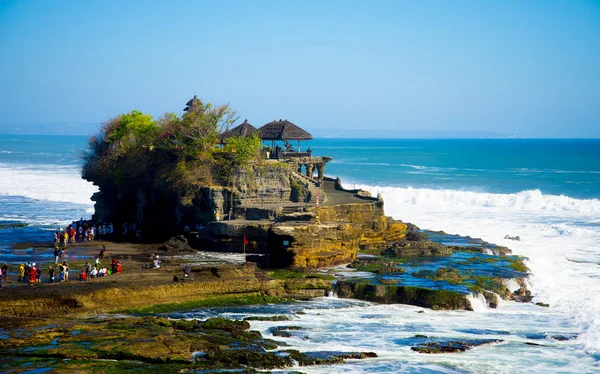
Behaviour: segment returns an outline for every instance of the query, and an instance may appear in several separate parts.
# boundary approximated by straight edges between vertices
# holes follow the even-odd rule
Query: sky
[[[158,117],[166,112],[180,113],[192,95],[216,104],[228,104],[239,114],[239,124],[246,118],[257,128],[272,120],[287,119],[318,136],[400,137],[421,134],[427,136],[501,134],[529,137],[600,137],[600,1],[565,0],[447,1],[288,1],[18,0],[0,0],[0,132],[45,132],[54,125],[76,133],[96,129],[99,123],[135,109]]]

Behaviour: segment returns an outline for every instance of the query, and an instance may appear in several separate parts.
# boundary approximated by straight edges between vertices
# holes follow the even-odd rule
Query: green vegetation
[[[440,268],[435,272],[424,270],[418,272],[412,273],[413,276],[434,279],[432,280],[446,281],[453,284],[459,284],[462,282],[463,278],[459,273],[457,269],[449,268]]]
[[[289,298],[268,296],[258,293],[241,295],[231,295],[213,296],[198,300],[188,302],[157,305],[132,309],[118,310],[114,312],[133,315],[146,314],[167,313],[176,311],[189,310],[201,308],[235,306],[260,304],[283,303],[289,301]]]
[[[335,280],[336,279],[333,275],[316,273],[306,272],[297,272],[292,270],[284,269],[278,269],[267,273],[270,278],[285,280],[283,279],[307,278],[310,279]]]
[[[526,273],[529,272],[529,268],[524,264],[525,257],[513,256],[508,256],[508,260],[511,264],[510,263],[510,268],[516,271],[522,272]]]
[[[3,224],[0,224],[0,229],[13,228],[19,228],[26,227],[29,225],[26,223],[7,223]]]
[[[363,259],[355,261],[347,267],[353,268],[359,271],[371,272],[376,273],[381,275],[388,274],[401,274],[405,272],[405,269],[396,265],[402,263],[402,259],[390,258],[379,258],[377,259]]]
[[[60,319],[41,329],[37,325],[27,326],[15,331],[8,331],[9,338],[0,341],[0,371],[10,373],[30,372],[34,371],[104,373],[138,372],[177,373],[200,372],[204,373],[235,372],[253,373],[273,369],[290,367],[297,363],[302,366],[309,365],[342,363],[346,359],[362,359],[378,356],[370,352],[333,352],[316,356],[293,350],[276,350],[284,344],[264,337],[258,331],[249,331],[250,325],[247,321],[238,321],[221,318],[211,318],[205,321],[170,319],[166,317],[130,317],[116,318],[85,319],[76,321]],[[276,329],[281,331],[298,329],[292,326],[283,326]]]
[[[210,103],[205,103],[195,97],[188,104],[185,115],[179,116],[173,113],[167,113],[156,121],[152,116],[136,111],[120,115],[104,123],[99,133],[89,139],[87,151],[83,154],[83,178],[93,181],[110,181],[118,186],[125,183],[136,182],[151,186],[184,191],[194,186],[217,184],[224,185],[228,184],[236,169],[248,166],[252,161],[260,159],[261,140],[256,136],[250,137],[231,137],[227,139],[227,145],[223,148],[218,148],[219,136],[236,121],[235,112],[228,106],[214,106]]]

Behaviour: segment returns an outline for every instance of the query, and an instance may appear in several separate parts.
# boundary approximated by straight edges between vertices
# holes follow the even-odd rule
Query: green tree
[[[232,154],[233,166],[235,168],[242,168],[248,166],[253,161],[260,159],[261,155],[260,148],[261,150],[261,139],[255,134],[249,137],[241,136],[235,136],[227,139],[227,144],[225,147],[225,151]]]

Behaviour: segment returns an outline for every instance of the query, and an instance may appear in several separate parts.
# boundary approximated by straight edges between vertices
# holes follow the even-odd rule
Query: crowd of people
[[[17,271],[18,278],[16,282],[27,284],[31,286],[37,283],[46,283],[69,282],[70,265],[65,261],[58,262],[59,257],[62,256],[63,250],[54,249],[54,261],[56,268],[50,264],[44,272],[43,267],[40,263],[30,262],[20,264]],[[76,280],[84,281],[88,281],[93,278],[121,273],[123,269],[121,264],[117,258],[113,257],[109,267],[104,266],[100,263],[100,259],[104,258],[106,251],[104,244],[96,257],[93,265],[86,261]],[[2,288],[2,281],[8,281],[9,267],[5,262],[0,268],[0,288]]]
[[[55,231],[53,235],[54,243],[55,248],[66,248],[69,243],[74,243],[78,241],[93,241],[99,238],[112,238],[114,231],[114,227],[112,223],[107,223],[95,224],[92,222],[81,219],[79,221],[75,221],[65,228],[60,228]]]
[[[101,265],[100,260],[100,256],[95,258],[93,267],[87,260],[82,270],[78,279],[82,281],[90,281],[92,278],[101,277],[113,274],[117,274],[122,272],[122,266],[116,257],[113,257],[110,265],[110,269]],[[100,253],[103,256],[105,250],[104,246]]]

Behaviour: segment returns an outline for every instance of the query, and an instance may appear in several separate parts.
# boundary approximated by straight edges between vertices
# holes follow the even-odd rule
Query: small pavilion
[[[231,129],[227,130],[220,134],[218,139],[220,144],[226,144],[228,138],[236,136],[240,136],[249,137],[258,131],[255,127],[250,124],[246,118],[243,123]]]
[[[275,148],[275,141],[284,141],[286,145],[291,140],[296,140],[298,143],[298,147],[296,151],[289,149],[284,149],[283,153],[290,157],[307,156],[301,152],[300,145],[300,141],[314,139],[311,134],[292,123],[287,120],[280,120],[278,121],[273,121],[264,125],[258,129],[258,134],[261,139],[266,141],[271,140],[274,148]],[[277,150],[275,153],[275,157],[279,159]]]

